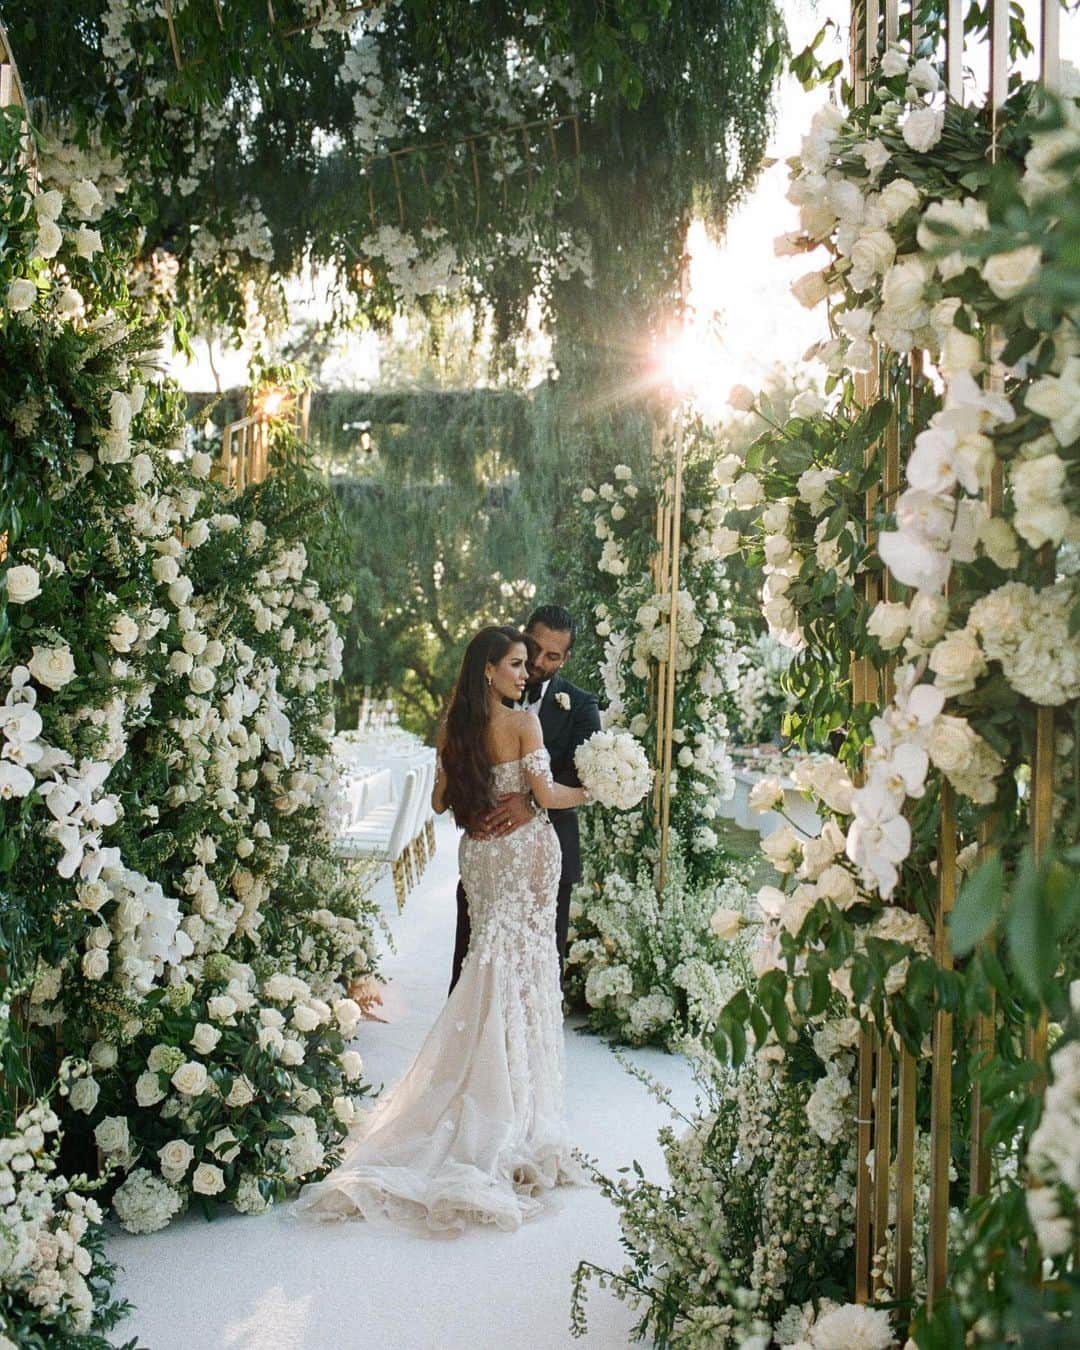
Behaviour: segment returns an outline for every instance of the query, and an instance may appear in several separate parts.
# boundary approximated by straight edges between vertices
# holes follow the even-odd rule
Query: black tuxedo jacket
[[[597,696],[576,687],[557,673],[549,683],[540,707],[539,716],[544,744],[549,753],[554,781],[567,786],[581,786],[574,764],[574,755],[578,747],[601,728]],[[563,886],[580,881],[581,871],[579,828],[576,809],[549,810],[549,816],[559,839],[562,851],[562,869],[561,882]],[[569,699],[569,708],[564,708],[558,698],[561,693]]]

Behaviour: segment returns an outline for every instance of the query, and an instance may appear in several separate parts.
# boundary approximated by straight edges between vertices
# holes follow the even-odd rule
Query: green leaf
[[[958,956],[965,956],[990,932],[1000,916],[1004,891],[1004,871],[1000,856],[994,855],[978,866],[965,882],[948,921],[952,951]]]

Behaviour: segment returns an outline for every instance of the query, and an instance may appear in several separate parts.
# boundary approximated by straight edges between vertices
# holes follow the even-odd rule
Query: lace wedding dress
[[[433,1236],[454,1236],[474,1221],[512,1230],[544,1208],[544,1198],[555,1186],[583,1180],[565,1135],[563,1026],[554,916],[562,853],[553,828],[543,812],[511,834],[490,841],[461,837],[458,865],[469,903],[472,939],[459,980],[411,1067],[353,1134],[339,1168],[322,1181],[305,1189],[295,1207],[297,1214],[328,1219],[360,1218]],[[528,772],[551,780],[547,750],[539,749],[521,759],[493,766],[494,794],[529,791]]]

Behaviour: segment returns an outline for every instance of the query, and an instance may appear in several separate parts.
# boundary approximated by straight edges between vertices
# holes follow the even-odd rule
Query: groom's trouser
[[[471,932],[467,898],[462,884],[459,879],[456,892],[457,906],[457,921],[451,983],[449,992],[452,992],[460,976],[461,970],[469,945]],[[569,916],[570,896],[574,883],[568,879],[560,881],[557,898],[556,925],[556,935],[561,977],[566,953]]]

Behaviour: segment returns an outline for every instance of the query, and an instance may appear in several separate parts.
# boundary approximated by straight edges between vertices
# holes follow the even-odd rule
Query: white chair
[[[430,799],[434,781],[434,768],[429,762],[420,765],[417,771],[421,776],[421,788],[417,795],[415,814],[411,830],[409,848],[415,880],[418,882],[428,862],[424,833],[424,821],[430,814]]]
[[[390,862],[399,911],[403,909],[407,892],[407,877],[405,856],[416,814],[418,793],[421,785],[419,772],[411,769],[406,776],[402,796],[399,801],[369,810],[361,820],[344,832],[337,841],[337,852],[346,857],[375,857]]]

